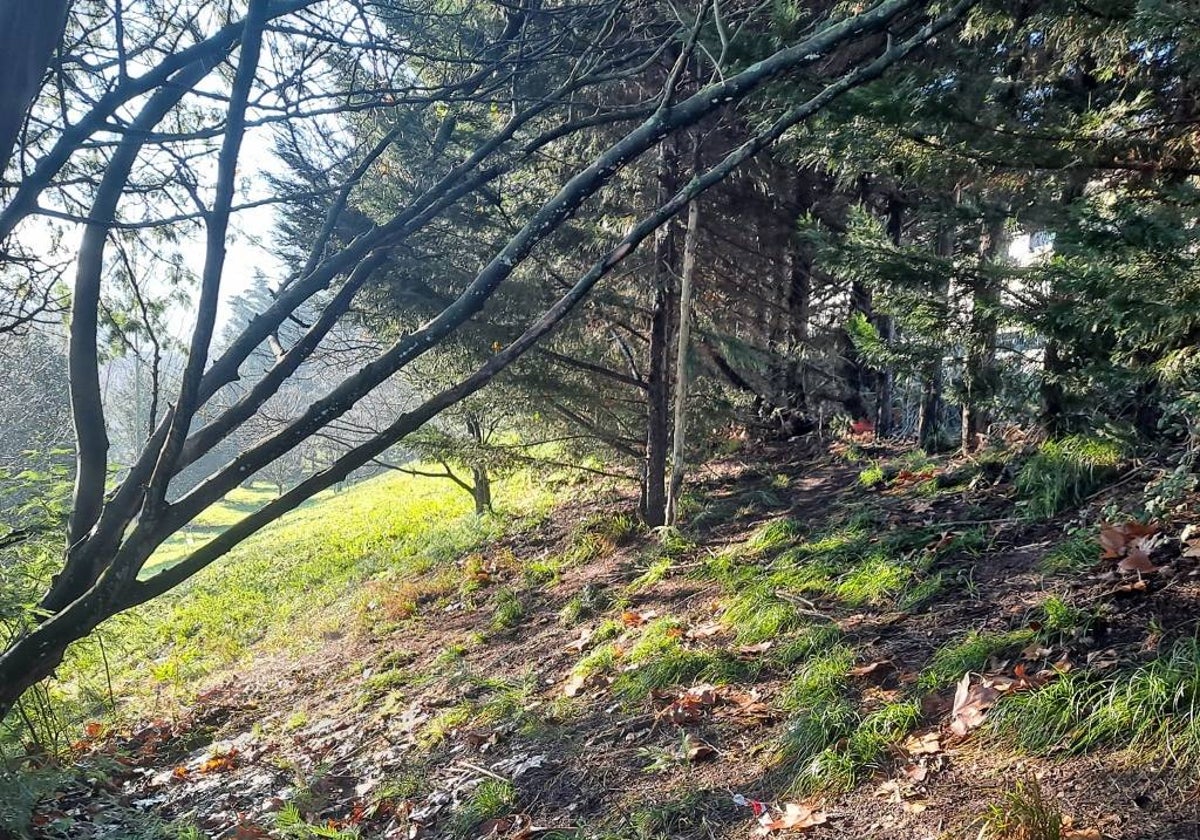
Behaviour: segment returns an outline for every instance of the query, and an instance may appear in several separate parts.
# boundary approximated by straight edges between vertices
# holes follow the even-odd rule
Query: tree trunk
[[[473,466],[472,471],[472,495],[474,499],[476,515],[481,516],[492,510],[492,497],[490,477],[485,466]]]
[[[673,220],[662,227],[656,240],[653,273],[653,290],[647,372],[647,426],[640,508],[645,523],[652,528],[666,523],[666,474],[669,444],[670,404],[669,360],[674,271],[677,259],[675,227]],[[677,156],[673,142],[665,140],[661,143],[657,177],[658,203],[662,205],[675,191]]]
[[[940,447],[941,439],[941,417],[943,406],[944,357],[938,349],[927,363],[923,374],[921,404],[919,410],[917,435],[919,446],[927,451],[933,451]],[[953,258],[955,250],[955,230],[952,224],[947,224],[938,231],[936,243],[936,255],[948,265]],[[934,281],[933,294],[945,311],[949,290],[949,280],[947,275],[939,274]]]
[[[1040,408],[1040,424],[1048,436],[1053,437],[1059,436],[1064,432],[1065,422],[1065,392],[1060,377],[1066,367],[1060,355],[1058,340],[1048,337],[1044,351],[1042,376],[1039,384]]]
[[[4,173],[13,154],[27,112],[37,92],[63,34],[69,4],[68,0],[3,0],[0,4],[0,177]]]
[[[690,341],[690,324],[693,286],[698,234],[699,212],[698,202],[693,201],[690,205],[686,232],[681,277],[674,404],[674,422],[671,476],[668,488],[666,524],[676,525],[678,500],[684,477],[684,447],[686,434],[687,360]]]
[[[977,448],[980,435],[987,429],[988,421],[986,405],[993,393],[995,385],[995,355],[997,331],[997,309],[1000,293],[998,281],[986,274],[989,265],[1003,261],[1004,227],[1005,219],[1002,217],[989,221],[980,242],[980,271],[971,281],[972,304],[964,378],[964,396],[962,408],[961,446],[964,454],[969,454]]]
[[[891,365],[879,372],[877,396],[876,433],[879,438],[889,438],[893,432],[893,413],[895,370]],[[902,243],[904,205],[894,193],[888,200],[888,214],[887,229],[892,245],[898,248]],[[877,319],[877,328],[885,345],[890,347],[896,343],[896,320],[890,315],[882,314]]]

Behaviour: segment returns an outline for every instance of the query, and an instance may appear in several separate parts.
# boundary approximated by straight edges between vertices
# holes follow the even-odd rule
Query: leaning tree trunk
[[[37,92],[63,34],[69,5],[68,0],[3,0],[0,4],[0,176],[4,174],[16,146],[25,116]]]

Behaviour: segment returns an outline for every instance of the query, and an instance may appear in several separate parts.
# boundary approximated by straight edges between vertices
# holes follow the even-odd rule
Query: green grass
[[[886,477],[882,465],[874,463],[860,471],[857,480],[859,485],[865,488],[870,489],[880,487],[886,483]]]
[[[176,590],[110,622],[106,654],[116,693],[133,701],[177,692],[183,700],[207,675],[236,663],[253,648],[256,655],[272,650],[298,654],[318,649],[330,634],[353,632],[363,623],[384,630],[416,609],[425,597],[443,597],[455,583],[451,562],[521,524],[520,516],[534,517],[551,506],[555,497],[522,474],[499,486],[511,518],[475,517],[470,497],[446,483],[391,472],[338,491],[324,493],[260,531]],[[99,701],[106,696],[105,667],[96,644],[77,645],[61,675],[67,680],[55,686],[64,707],[81,718],[100,714]],[[238,520],[270,494],[257,484],[204,512],[197,527],[216,528]],[[185,530],[153,560],[160,565],[188,549]],[[402,601],[400,616],[384,617],[392,593]]]
[[[798,542],[803,537],[804,527],[798,522],[792,519],[783,518],[772,520],[759,527],[748,539],[746,546],[753,553],[764,553],[777,552]]]
[[[1019,649],[1034,640],[1034,631],[1026,629],[1001,633],[982,633],[972,630],[959,640],[943,647],[936,652],[921,675],[919,685],[928,691],[943,688],[956,683],[965,673],[981,671],[990,658]]]
[[[470,836],[485,821],[505,816],[511,813],[516,803],[516,792],[512,783],[506,780],[489,778],[480,783],[468,796],[454,816],[451,827],[452,836],[463,838]]]
[[[869,556],[848,574],[841,578],[834,589],[834,594],[849,606],[882,605],[889,596],[893,596],[903,590],[914,574],[913,569],[892,559],[882,552],[876,552]]]
[[[1066,575],[1082,573],[1096,566],[1101,553],[1101,549],[1093,528],[1077,530],[1047,553],[1039,562],[1039,570],[1048,575]]]
[[[575,666],[574,673],[581,676],[610,671],[620,662],[623,666],[612,685],[612,692],[628,700],[639,700],[652,691],[690,685],[697,681],[721,684],[739,681],[751,677],[759,667],[756,663],[744,661],[727,651],[689,648],[681,641],[679,621],[669,618],[661,618],[647,624],[638,639],[623,657],[618,657],[615,645],[606,645],[596,648]]]
[[[1004,792],[999,801],[990,804],[979,822],[978,840],[1003,840],[1007,838],[1019,838],[1023,840],[1061,840],[1065,827],[1062,815],[1052,800],[1045,795],[1034,775],[1018,779]]]
[[[1194,772],[1200,769],[1200,641],[1185,638],[1154,660],[1138,668],[1103,677],[1083,671],[1065,674],[1045,687],[1006,698],[992,713],[991,725],[995,738],[1038,755],[1060,750],[1075,755],[1101,746],[1125,750],[1143,762],[1165,759]]]
[[[1124,449],[1118,442],[1093,436],[1077,435],[1043,443],[1038,450],[1023,466],[1017,476],[1015,486],[1027,516],[1033,519],[1046,519],[1073,505],[1078,504],[1114,475],[1124,456]]]
[[[496,602],[491,622],[492,629],[499,631],[511,630],[519,626],[526,615],[526,608],[517,594],[509,588],[499,590],[496,594]]]

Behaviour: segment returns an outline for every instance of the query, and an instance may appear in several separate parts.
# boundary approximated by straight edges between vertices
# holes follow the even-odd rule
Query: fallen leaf
[[[927,766],[920,764],[908,764],[903,767],[903,774],[910,780],[914,782],[922,782],[926,780],[929,771]]]
[[[771,641],[765,641],[755,644],[748,644],[739,646],[735,649],[735,653],[741,658],[755,658],[760,654],[770,649],[775,644]]]
[[[709,744],[689,734],[685,740],[685,754],[688,761],[695,763],[710,760],[716,757],[717,753],[716,749]]]
[[[911,735],[903,744],[904,749],[911,755],[931,755],[941,752],[940,735],[936,730],[922,735]]]
[[[227,771],[234,769],[237,765],[238,750],[232,747],[229,751],[223,754],[213,756],[202,763],[199,768],[199,772],[204,774],[216,772]]]
[[[827,816],[824,812],[806,804],[784,803],[782,815],[773,818],[769,812],[765,813],[759,817],[760,828],[758,833],[763,834],[779,830],[804,830],[827,822]]]
[[[952,709],[950,729],[957,735],[966,736],[970,731],[983,723],[987,712],[994,704],[999,695],[999,691],[986,682],[981,682],[972,686],[970,673],[966,673],[958,684]]]
[[[571,698],[577,696],[583,689],[587,682],[587,677],[581,674],[573,674],[563,686],[562,692],[565,697]]]
[[[895,669],[890,660],[880,660],[859,666],[850,669],[849,676],[854,677],[863,677],[873,674],[878,671],[889,672]]]
[[[718,622],[709,622],[688,629],[685,634],[688,639],[697,640],[708,638],[722,633],[724,629],[722,625]]]

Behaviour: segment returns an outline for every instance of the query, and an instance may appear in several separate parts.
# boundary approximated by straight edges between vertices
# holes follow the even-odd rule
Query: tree
[[[178,27],[179,42],[135,77],[119,59],[129,45],[117,41],[113,66],[85,71],[114,74],[110,91],[56,138],[39,140],[48,149],[0,213],[0,235],[14,232],[74,153],[97,154],[87,141],[125,106],[135,111],[116,142],[100,150],[99,177],[91,183],[75,265],[69,355],[77,469],[63,564],[25,630],[0,655],[0,713],[6,713],[25,689],[55,669],[67,647],[114,614],[160,595],[216,560],[239,541],[359,468],[483,386],[555,328],[606,275],[689,202],[841,94],[877,76],[957,20],[972,5],[965,0],[933,19],[916,0],[887,0],[849,17],[830,20],[744,67],[716,67],[715,81],[676,97],[680,67],[694,58],[708,5],[690,21],[666,27],[621,4],[591,4],[548,10],[515,6],[482,21],[488,36],[464,63],[459,42],[445,45],[445,63],[383,35],[383,22],[365,8],[351,7],[363,30],[350,44],[336,4],[251,0],[247,14],[204,38],[193,25]],[[640,220],[507,344],[472,373],[394,419],[391,424],[167,569],[139,580],[141,568],[161,542],[243,481],[326,429],[378,386],[478,315],[519,267],[628,166],[677,132],[755,94],[768,82],[806,69],[807,99],[767,114],[727,156],[697,175]],[[274,300],[211,360],[230,223],[239,205],[238,164],[247,130],[276,123],[285,132],[316,131],[332,113],[424,115],[439,109],[488,112],[490,128],[473,133],[437,178],[415,182],[387,219],[346,237],[338,231],[349,197],[394,140],[391,132],[369,149],[332,149],[341,176],[318,197],[327,202],[327,216],[300,270],[281,283]],[[180,497],[168,497],[175,477],[242,426],[296,373],[349,310],[357,294],[407,241],[464,203],[484,201],[498,178],[537,166],[540,153],[571,134],[624,123],[623,134],[581,167],[561,173],[480,269],[433,318],[402,335],[275,432],[250,446]],[[168,226],[197,223],[206,244],[185,365],[169,408],[118,485],[108,488],[108,444],[98,377],[99,299],[112,232],[125,225]],[[200,410],[236,377],[248,356],[307,304],[319,314],[239,400],[205,421]],[[663,84],[648,101],[629,103],[622,83],[671,44],[680,52]],[[221,65],[231,76],[220,109],[190,110],[189,95],[213,102],[196,87]],[[834,76],[823,76],[815,63],[852,46]],[[174,161],[170,177],[154,183],[148,162]],[[163,213],[175,199],[191,209]],[[132,206],[145,214],[134,223],[126,214]]]

